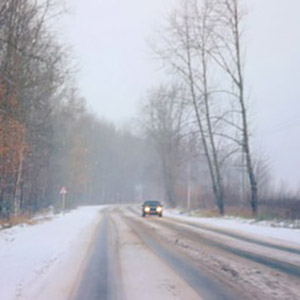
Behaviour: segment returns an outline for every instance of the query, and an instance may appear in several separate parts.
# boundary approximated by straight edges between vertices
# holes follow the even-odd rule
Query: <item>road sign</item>
[[[63,186],[60,191],[61,196],[62,195],[66,195],[67,194],[67,190],[65,186]]]
[[[65,186],[63,186],[60,190],[60,194],[62,197],[62,210],[64,213],[66,206],[66,198],[67,190]]]

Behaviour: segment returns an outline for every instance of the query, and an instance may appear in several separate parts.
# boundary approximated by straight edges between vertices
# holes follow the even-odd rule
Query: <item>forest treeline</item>
[[[26,212],[32,213],[50,206],[61,207],[60,190],[64,185],[67,189],[67,207],[83,204],[124,201],[130,201],[133,194],[138,171],[132,162],[138,156],[134,153],[141,147],[140,140],[125,130],[117,128],[108,122],[100,120],[86,109],[85,100],[81,98],[76,89],[69,52],[50,29],[49,24],[59,16],[61,12],[57,2],[50,0],[41,1],[19,0],[3,0],[0,4],[0,201],[0,214],[2,218]]]
[[[0,218],[6,218],[26,212],[34,213],[50,206],[62,208],[60,190],[64,185],[68,192],[66,199],[67,207],[86,204],[141,202],[146,199],[159,199],[169,206],[179,206],[187,208],[216,209],[221,216],[229,207],[246,208],[256,216],[259,206],[269,212],[280,208],[280,214],[289,217],[300,217],[299,196],[287,193],[274,193],[267,161],[252,148],[251,126],[249,119],[248,87],[244,77],[245,56],[244,51],[246,46],[242,34],[246,13],[238,0],[183,0],[166,21],[152,46],[155,57],[160,59],[168,77],[164,83],[149,90],[143,97],[137,119],[131,126],[117,126],[96,116],[87,109],[85,101],[76,88],[71,56],[49,25],[61,14],[58,3],[53,0],[38,1],[22,0],[2,0],[0,4]]]

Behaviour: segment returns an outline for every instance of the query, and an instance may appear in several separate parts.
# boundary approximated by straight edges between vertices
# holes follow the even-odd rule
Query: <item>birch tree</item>
[[[175,11],[169,19],[166,27],[160,37],[158,44],[153,47],[155,53],[167,64],[167,70],[171,73],[175,72],[184,83],[189,91],[191,103],[194,109],[195,118],[197,123],[207,163],[212,185],[213,194],[220,214],[224,215],[224,189],[219,155],[216,143],[212,120],[213,85],[211,81],[211,67],[212,63],[209,55],[212,45],[211,34],[214,24],[214,17],[213,13],[214,5],[214,1],[204,1],[203,5],[198,5],[197,1],[191,0],[187,0],[182,2],[180,9]]]
[[[214,60],[228,78],[230,87],[233,87],[227,90],[235,100],[238,105],[241,119],[240,131],[242,136],[242,142],[240,143],[246,159],[246,165],[251,191],[251,207],[253,215],[256,215],[258,211],[258,187],[253,165],[252,153],[250,143],[250,139],[248,111],[246,103],[246,87],[244,70],[245,62],[243,50],[244,49],[243,40],[243,27],[245,16],[245,12],[239,0],[218,0],[217,5],[215,10],[217,26],[214,27],[214,38],[215,46],[210,54]]]

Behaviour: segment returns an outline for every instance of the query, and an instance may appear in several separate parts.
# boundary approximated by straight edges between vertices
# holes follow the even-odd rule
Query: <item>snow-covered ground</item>
[[[20,225],[12,228],[0,230],[0,300],[61,300],[70,299],[76,292],[93,241],[96,226],[101,219],[100,212],[105,206],[93,206],[89,207],[82,207],[65,214],[53,215],[44,219],[37,218],[35,225]],[[118,238],[119,252],[123,282],[128,299],[140,299],[142,286],[151,287],[152,293],[148,295],[159,300],[158,295],[161,295],[160,299],[190,299],[197,298],[192,290],[168,267],[141,243],[131,232],[124,222],[112,213],[111,217],[119,231]],[[269,222],[259,223],[252,220],[225,218],[202,218],[183,215],[176,211],[166,210],[164,215],[180,220],[198,223],[215,228],[219,228],[247,236],[251,236],[265,240],[276,239],[279,243],[293,245],[299,248],[300,242],[300,229],[278,228],[273,228]],[[160,225],[153,222],[146,222],[156,218],[146,220],[138,217],[139,221],[155,226]],[[210,252],[209,261],[210,265],[212,260]]]
[[[19,299],[45,299],[67,299],[84,263],[84,259],[95,229],[96,225],[99,220],[99,212],[103,207],[82,207],[67,213],[53,216],[48,220],[32,225],[21,225],[0,231],[0,268],[1,272],[0,281],[0,299],[10,300]]]
[[[198,223],[200,224],[207,225],[226,230],[234,231],[240,234],[251,235],[256,237],[277,239],[286,242],[300,246],[300,229],[287,228],[279,227],[275,227],[273,222],[264,221],[258,222],[254,220],[248,219],[237,218],[219,217],[211,218],[195,217],[183,214],[182,214],[177,210],[166,210],[163,215],[167,216],[180,219],[185,221]]]

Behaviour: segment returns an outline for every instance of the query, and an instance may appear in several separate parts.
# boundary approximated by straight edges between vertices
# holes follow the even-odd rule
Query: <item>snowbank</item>
[[[0,231],[0,268],[1,272],[0,281],[0,299],[10,300],[15,299],[65,299],[70,292],[71,286],[70,280],[74,281],[81,266],[80,260],[84,260],[84,254],[87,250],[94,229],[99,219],[99,212],[103,207],[82,207],[63,215],[54,216],[48,221],[31,226],[29,225],[21,225],[8,229]]]
[[[205,225],[210,225],[222,229],[234,231],[240,234],[250,234],[257,237],[258,236],[265,238],[271,238],[294,244],[298,246],[300,245],[300,230],[298,229],[287,228],[273,227],[274,226],[272,222],[265,221],[259,222],[249,219],[221,217],[213,218],[194,217],[186,215],[181,214],[177,211],[167,210],[164,215],[168,216],[186,221],[193,222]]]

